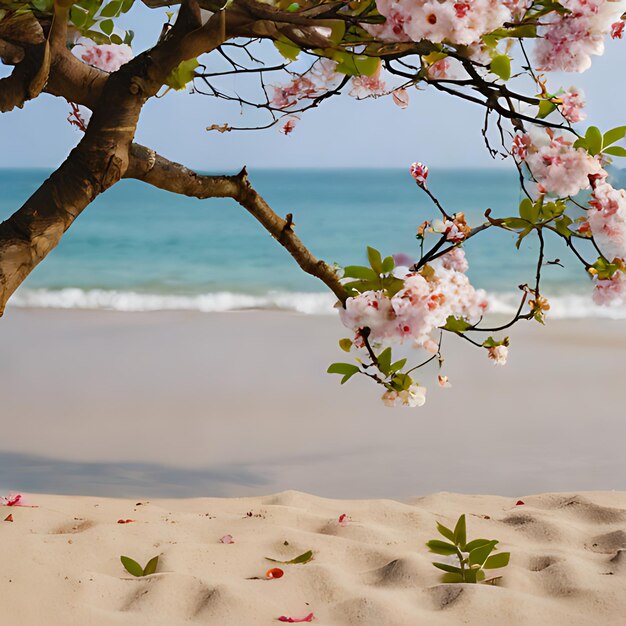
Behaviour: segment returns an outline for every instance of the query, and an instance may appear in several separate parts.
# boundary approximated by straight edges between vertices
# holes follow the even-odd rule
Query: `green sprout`
[[[445,573],[442,577],[442,583],[476,583],[484,581],[493,583],[501,577],[495,577],[485,581],[485,569],[501,569],[509,564],[510,552],[500,552],[496,554],[492,554],[499,542],[497,540],[479,539],[467,542],[465,513],[458,518],[454,531],[437,522],[437,528],[439,532],[448,542],[436,539],[430,541],[426,544],[430,552],[445,556],[457,556],[459,563],[458,567],[447,563],[433,562],[433,565]]]
[[[150,575],[156,573],[159,557],[158,555],[148,561],[145,567],[142,567],[138,562],[131,558],[126,556],[121,556],[120,559],[122,564],[128,573],[136,577],[141,577]]]

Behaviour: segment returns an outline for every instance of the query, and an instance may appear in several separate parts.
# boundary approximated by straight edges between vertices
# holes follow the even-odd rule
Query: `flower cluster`
[[[452,44],[467,45],[480,41],[481,36],[502,26],[513,18],[512,7],[515,12],[521,3],[514,0],[503,2],[499,0],[376,0],[378,12],[387,19],[383,25],[365,25],[366,29],[374,36],[387,41],[416,41],[427,40],[433,43],[447,42]]]
[[[544,18],[545,24],[539,31],[541,36],[535,45],[535,55],[537,63],[543,70],[556,71],[583,72],[591,66],[591,55],[602,55],[604,50],[604,37],[609,33],[621,34],[621,30],[615,23],[626,9],[626,3],[622,0],[561,0],[561,5],[569,11],[565,13],[554,12]]]
[[[339,309],[342,323],[357,334],[355,343],[359,345],[359,332],[366,327],[370,329],[369,339],[375,342],[395,341],[400,342],[411,340],[414,345],[436,353],[437,343],[433,337],[433,331],[444,325],[449,316],[475,322],[483,315],[487,307],[486,292],[474,288],[465,274],[467,264],[463,250],[456,248],[433,262],[418,272],[410,271],[408,267],[396,267],[395,274],[404,281],[403,288],[390,298],[384,291],[368,291],[348,299],[344,308]]]
[[[589,203],[591,208],[587,211],[587,222],[596,243],[605,257],[609,260],[616,258],[626,259],[626,192],[622,189],[616,190],[604,179],[594,180],[594,186],[591,199]]]
[[[86,39],[81,39],[77,45],[72,48],[73,54],[83,61],[97,68],[110,73],[117,71],[123,65],[133,58],[132,48],[125,44],[96,44]]]
[[[580,191],[589,187],[589,177],[600,173],[602,169],[599,160],[593,157],[584,148],[574,148],[572,142],[565,138],[564,133],[556,133],[550,129],[533,129],[529,134],[529,141],[526,152],[525,161],[538,184],[538,192],[549,194],[562,198],[575,195]]]

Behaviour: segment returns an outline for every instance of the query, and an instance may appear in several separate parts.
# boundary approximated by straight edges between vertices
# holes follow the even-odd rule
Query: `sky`
[[[206,132],[207,125],[227,123],[246,125],[255,122],[255,114],[241,116],[237,104],[195,94],[171,91],[161,98],[149,101],[142,114],[135,139],[168,158],[203,171],[230,172],[246,165],[250,168],[315,167],[354,168],[406,167],[413,161],[423,161],[434,167],[499,167],[501,162],[490,159],[481,137],[484,109],[430,89],[423,91],[411,90],[411,105],[404,111],[394,105],[390,97],[358,101],[346,95],[330,99],[317,109],[307,112],[291,135],[285,137],[276,129],[224,133]],[[80,139],[81,133],[67,122],[69,107],[65,100],[44,94],[17,110],[0,116],[0,167],[53,167],[59,164]],[[553,75],[549,84],[554,90],[574,84],[582,88],[587,96],[588,122],[604,130],[626,123],[626,82],[619,76],[626,65],[626,41],[609,41],[604,57],[596,57],[592,69],[581,75]],[[137,32],[133,47],[136,52],[148,47],[159,35],[164,19],[164,10],[149,10],[138,2],[126,19],[129,27]],[[238,88],[245,90],[248,83],[237,82]],[[0,66],[0,77],[10,69]],[[204,61],[211,67],[213,56]]]

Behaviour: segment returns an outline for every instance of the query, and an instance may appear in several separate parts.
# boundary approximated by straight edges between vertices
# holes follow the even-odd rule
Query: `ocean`
[[[332,313],[333,297],[322,284],[302,273],[288,254],[234,201],[220,199],[198,200],[164,192],[137,181],[122,181],[89,206],[65,235],[61,243],[27,279],[9,303],[13,306],[98,309],[126,311],[172,310],[224,311],[242,309],[280,309],[310,313]],[[308,169],[251,171],[251,181],[278,214],[293,213],[296,232],[317,257],[343,265],[364,263],[366,245],[377,247],[385,255],[398,252],[420,255],[415,233],[420,222],[437,217],[436,211],[405,170],[338,170]],[[473,284],[488,291],[493,313],[512,312],[519,297],[516,285],[534,281],[536,242],[529,236],[516,251],[514,235],[495,228],[476,237],[466,247]],[[485,209],[491,208],[494,216],[516,215],[521,196],[516,172],[505,170],[452,170],[432,170],[428,184],[449,212],[464,211],[471,226],[483,222]],[[597,308],[591,301],[591,283],[583,268],[556,238],[547,242],[547,259],[558,259],[565,266],[549,265],[544,268],[543,291],[552,301],[551,317],[626,317],[626,307]],[[0,219],[5,219],[20,206],[47,176],[46,170],[0,170]]]

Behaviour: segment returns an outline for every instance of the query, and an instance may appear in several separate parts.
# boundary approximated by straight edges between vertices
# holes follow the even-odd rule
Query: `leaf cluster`
[[[500,552],[492,555],[498,543],[498,540],[476,539],[468,542],[466,534],[466,518],[464,513],[459,518],[453,530],[437,522],[437,530],[447,541],[436,539],[429,541],[426,545],[432,553],[445,556],[457,556],[459,561],[459,567],[447,563],[433,562],[435,567],[445,572],[442,578],[442,582],[451,583],[477,583],[485,580],[485,570],[502,568],[508,565],[510,558],[510,552]]]

